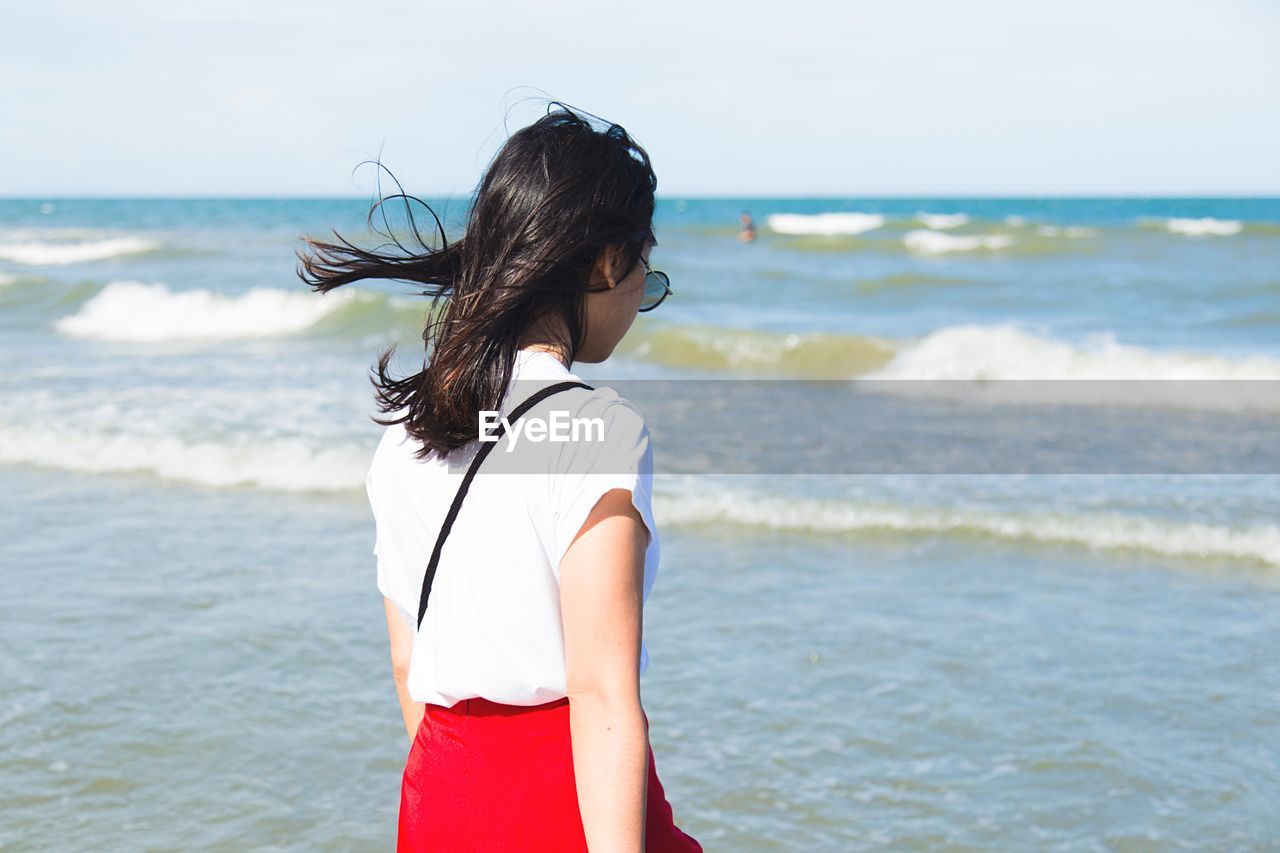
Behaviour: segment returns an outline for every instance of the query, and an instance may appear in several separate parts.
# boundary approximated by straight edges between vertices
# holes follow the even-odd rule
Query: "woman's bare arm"
[[[394,684],[401,707],[406,729],[411,745],[425,712],[424,704],[412,701],[408,691],[407,682],[413,648],[414,634],[412,629],[405,621],[396,604],[384,596],[384,606],[388,631]]]
[[[642,634],[643,561],[649,534],[626,489],[613,489],[600,498],[560,563],[560,580],[573,760],[580,811],[589,848],[593,851],[640,853],[644,848],[649,743],[640,700],[639,657]]]

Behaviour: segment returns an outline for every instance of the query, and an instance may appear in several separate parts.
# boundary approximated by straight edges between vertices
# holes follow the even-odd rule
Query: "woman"
[[[462,238],[449,244],[437,217],[440,247],[391,253],[308,239],[299,275],[316,290],[325,291],[359,279],[380,278],[420,282],[442,303],[423,336],[431,352],[422,372],[400,379],[387,375],[393,348],[379,358],[375,386],[386,429],[368,472],[367,488],[377,527],[378,585],[384,597],[395,684],[412,744],[402,779],[398,850],[698,851],[701,845],[676,827],[654,764],[638,682],[649,661],[642,639],[642,607],[657,574],[658,541],[651,511],[652,458],[646,425],[636,409],[609,389],[591,389],[569,371],[574,361],[599,362],[608,357],[640,311],[653,309],[670,291],[666,275],[649,270],[656,180],[647,153],[617,124],[598,130],[583,114],[555,103],[546,116],[510,137],[481,179]],[[487,412],[554,417],[556,411],[603,427],[599,434],[562,444],[519,442],[517,417],[502,437],[504,454],[481,440],[480,418]],[[501,465],[520,473],[484,473]]]

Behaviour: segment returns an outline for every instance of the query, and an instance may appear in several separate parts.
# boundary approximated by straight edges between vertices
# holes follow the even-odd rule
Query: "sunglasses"
[[[668,295],[672,293],[669,276],[665,272],[653,270],[643,258],[639,258],[644,266],[646,273],[644,281],[644,290],[639,311],[644,312],[650,311],[658,307]]]

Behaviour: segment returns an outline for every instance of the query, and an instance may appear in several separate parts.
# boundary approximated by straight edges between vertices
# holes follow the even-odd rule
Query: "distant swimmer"
[[[749,212],[744,210],[740,217],[740,241],[748,243],[754,241],[756,235],[756,231],[753,220]]]

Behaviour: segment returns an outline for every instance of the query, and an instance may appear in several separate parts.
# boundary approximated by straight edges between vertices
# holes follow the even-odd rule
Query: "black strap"
[[[424,578],[416,625],[421,626],[427,607],[433,581],[441,555],[443,546],[449,534],[473,479],[480,465],[505,433],[505,425],[500,421],[497,427],[495,442],[484,442],[467,470],[440,529]],[[553,394],[574,388],[594,389],[590,386],[580,382],[567,381],[553,384],[538,390],[505,417],[513,423],[535,405]]]

